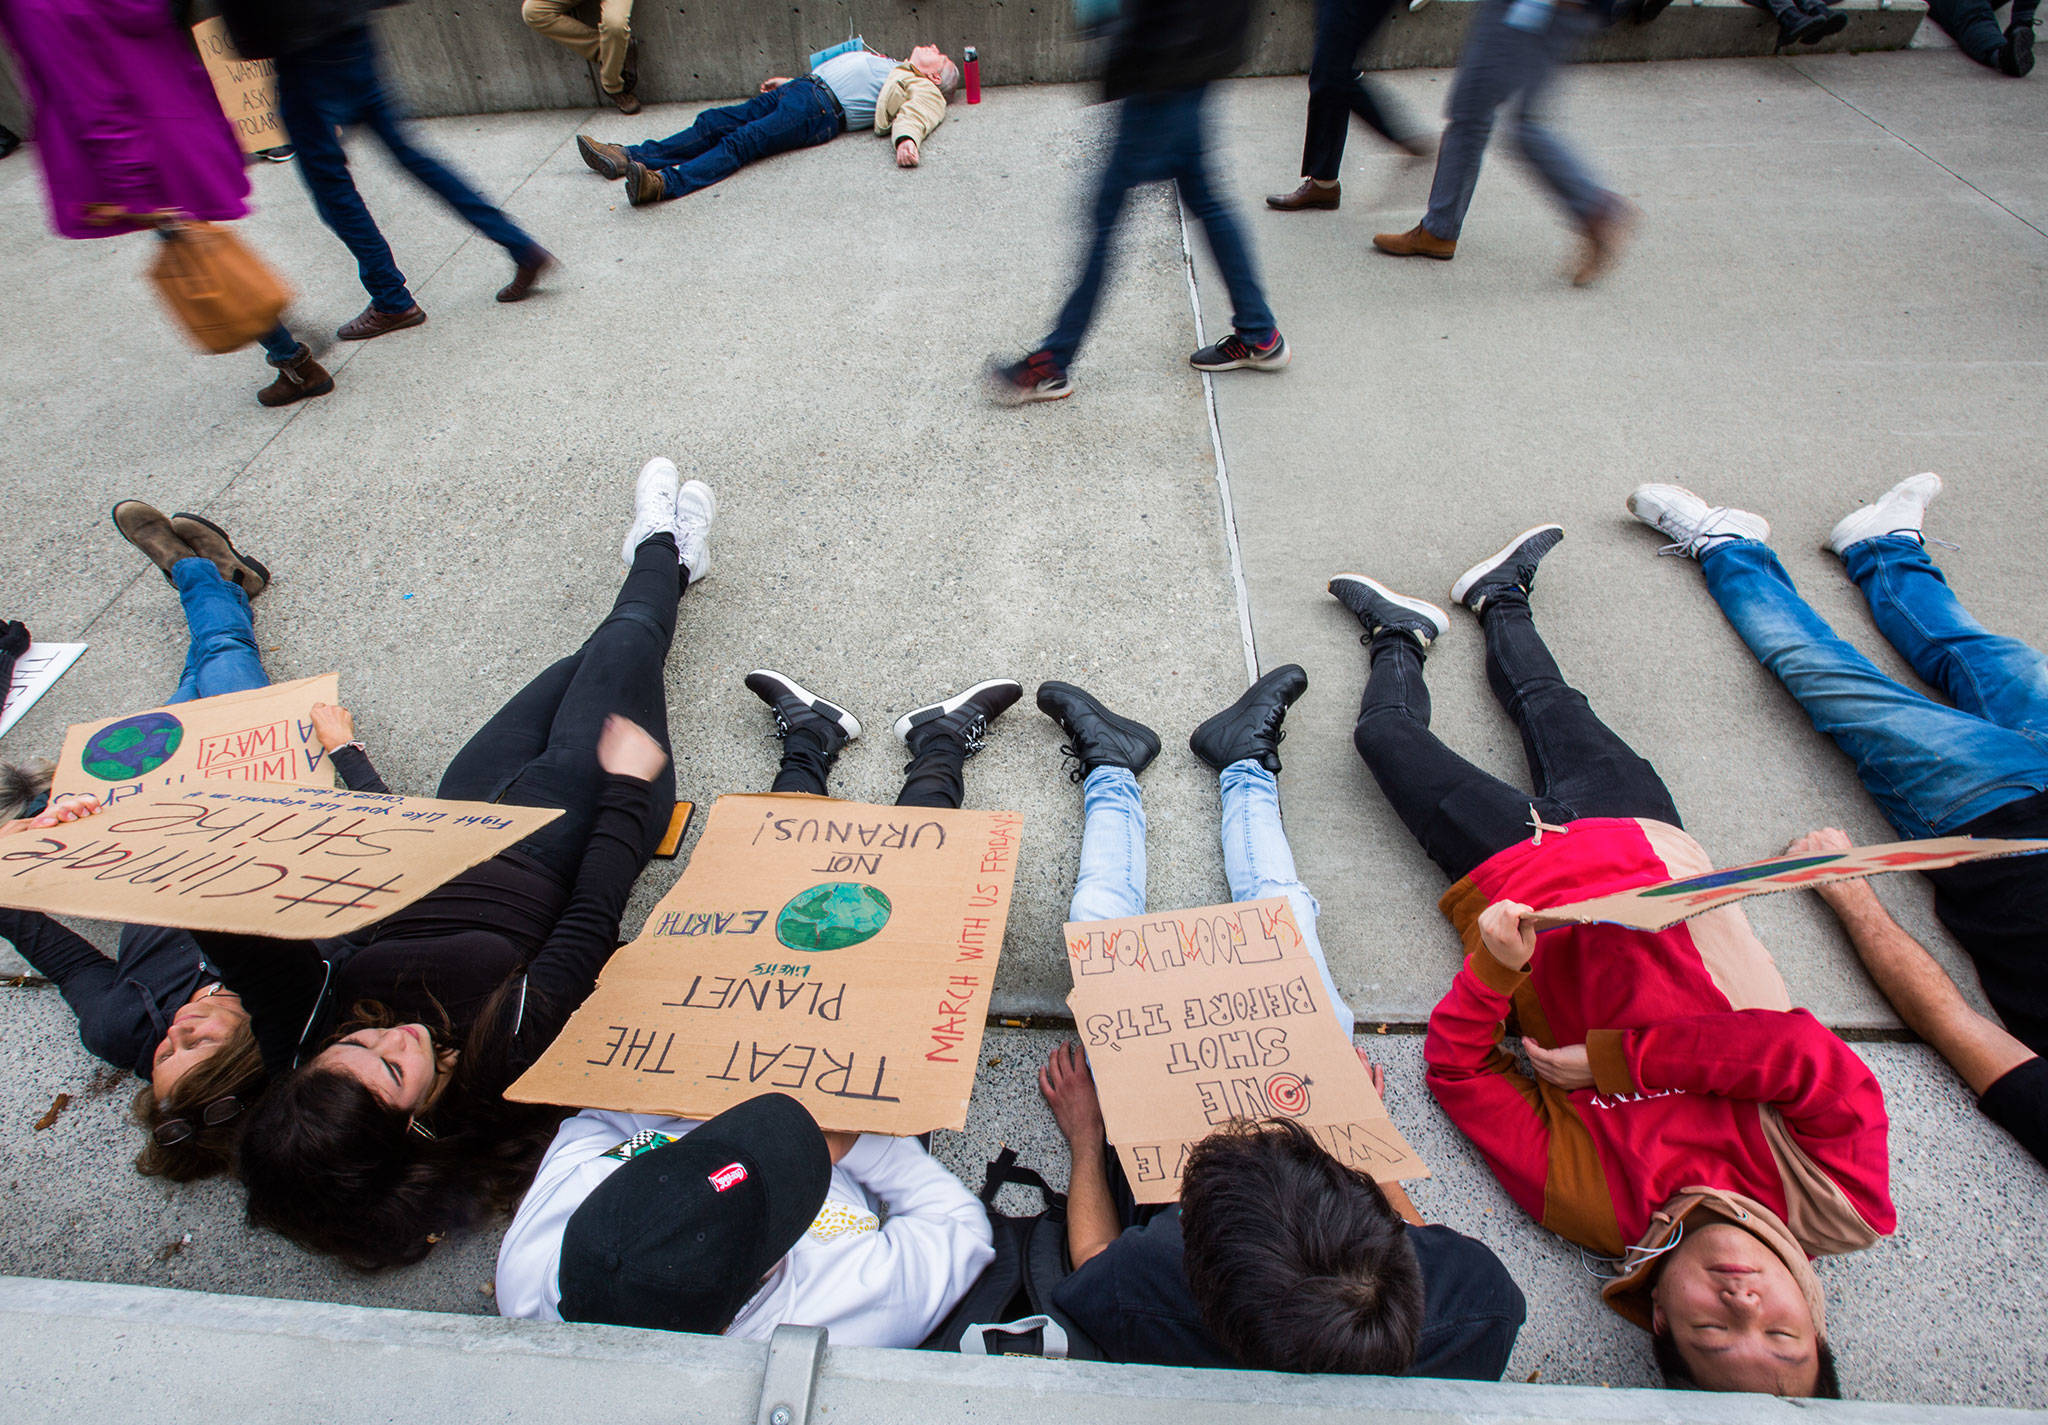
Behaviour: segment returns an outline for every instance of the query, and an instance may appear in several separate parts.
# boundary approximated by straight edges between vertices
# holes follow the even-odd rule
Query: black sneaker
[[[2025,77],[2034,68],[2034,31],[2031,24],[2013,24],[2006,32],[2006,42],[1998,51],[1997,62],[2000,72],[2011,77]]]
[[[1220,341],[1200,349],[1190,357],[1190,364],[1202,371],[1220,371],[1248,367],[1260,370],[1277,370],[1286,366],[1291,358],[1291,352],[1282,334],[1276,330],[1265,345],[1256,346],[1234,331]]]
[[[1063,399],[1072,393],[1072,386],[1065,369],[1048,352],[1038,351],[1019,362],[1004,364],[999,357],[990,357],[985,370],[999,400],[1012,404],[1019,404]]]
[[[1078,783],[1100,766],[1122,767],[1135,775],[1148,766],[1162,748],[1157,733],[1145,725],[1111,712],[1095,697],[1073,684],[1051,680],[1040,685],[1035,698],[1040,711],[1057,722],[1071,740],[1061,748],[1064,755],[1077,760],[1078,766],[1070,770],[1070,780]]]
[[[1306,672],[1297,664],[1287,664],[1259,678],[1233,704],[1198,726],[1189,738],[1189,748],[1216,772],[1242,760],[1254,760],[1275,774],[1283,769],[1276,749],[1284,737],[1282,723],[1288,707],[1308,688]]]
[[[982,748],[987,726],[1020,699],[1023,689],[1015,680],[1000,679],[981,682],[943,701],[914,709],[895,720],[893,731],[916,755],[931,736],[942,735],[957,737],[969,757]]]
[[[1381,632],[1399,632],[1411,636],[1426,650],[1434,640],[1448,631],[1449,621],[1443,610],[1425,601],[1398,594],[1366,575],[1345,573],[1333,577],[1328,586],[1329,592],[1357,617],[1366,630],[1359,641],[1368,643]]]
[[[835,755],[848,742],[860,737],[861,725],[850,711],[812,693],[790,678],[773,670],[761,669],[749,673],[744,680],[745,686],[771,708],[775,719],[778,738],[785,738],[798,729],[812,732],[822,740],[828,755]]]
[[[1531,590],[1539,561],[1564,538],[1563,526],[1548,524],[1525,530],[1493,555],[1469,568],[1452,586],[1450,595],[1454,602],[1462,604],[1476,615],[1495,594],[1512,589],[1528,594]]]

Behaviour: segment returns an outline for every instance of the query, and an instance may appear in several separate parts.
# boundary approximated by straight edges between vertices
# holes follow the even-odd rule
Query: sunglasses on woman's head
[[[173,1146],[194,1137],[199,1130],[189,1117],[175,1117],[164,1120],[153,1129],[153,1140],[161,1146]],[[232,1119],[242,1111],[243,1106],[237,1097],[228,1095],[208,1103],[197,1115],[199,1125],[208,1128],[215,1127]]]

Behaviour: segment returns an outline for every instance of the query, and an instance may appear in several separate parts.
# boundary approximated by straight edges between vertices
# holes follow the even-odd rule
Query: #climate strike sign
[[[766,1091],[798,1098],[826,1130],[904,1135],[964,1126],[1013,886],[1022,819],[1020,813],[876,806],[803,795],[726,795],[717,800],[684,874],[650,916],[638,938],[613,956],[594,991],[541,1060],[506,1093],[518,1101],[706,1118]]]
[[[1095,1077],[1107,1131],[1139,1203],[1176,1202],[1185,1158],[1195,1144],[1228,1122],[1283,1117],[1299,1121],[1340,1161],[1383,1182],[1428,1177],[1428,1170],[1393,1125],[1353,1047],[1339,1028],[1318,969],[1284,897],[1064,927],[1074,986],[1068,1001]]]

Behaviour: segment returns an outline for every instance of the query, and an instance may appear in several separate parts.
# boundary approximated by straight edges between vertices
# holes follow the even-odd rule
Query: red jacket
[[[1888,1190],[1887,1119],[1880,1087],[1854,1052],[1804,1010],[1791,1009],[1782,982],[1737,906],[1729,906],[1654,934],[1605,923],[1544,931],[1526,974],[1505,969],[1480,944],[1475,921],[1486,906],[1504,898],[1543,908],[1712,869],[1699,845],[1674,827],[1651,821],[1587,819],[1498,853],[1445,893],[1440,907],[1465,939],[1469,956],[1432,1016],[1426,1044],[1429,1087],[1451,1117],[1480,1150],[1509,1194],[1546,1227],[1609,1256],[1645,1237],[1653,1214],[1686,1188],[1705,1186],[1751,1198],[1782,1218],[1809,1255],[1860,1249],[1896,1226]],[[1596,1087],[1568,1093],[1523,1074],[1497,1045],[1512,1014],[1522,1032],[1547,1048],[1586,1043]]]

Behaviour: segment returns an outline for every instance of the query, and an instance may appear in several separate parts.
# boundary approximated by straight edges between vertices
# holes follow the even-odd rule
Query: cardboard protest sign
[[[386,917],[561,816],[560,809],[446,801],[315,787],[195,779],[173,788],[147,789],[89,818],[0,837],[0,906],[137,924],[300,938],[340,936]]]
[[[763,1092],[780,1091],[800,1100],[825,1129],[903,1135],[964,1126],[1012,891],[1022,819],[1019,813],[876,806],[804,796],[727,794],[716,801],[684,874],[651,914],[638,939],[613,955],[593,993],[546,1054],[506,1095],[518,1101],[706,1118]]]
[[[1322,979],[1284,896],[1259,901],[1065,926],[1074,989],[1067,998],[1096,1080],[1106,1127],[1138,1202],[1163,1203],[1178,1200],[1182,1165],[1194,1144],[1229,1121],[1287,1117],[1301,1122],[1340,1161],[1383,1181],[1427,1177],[1429,1171],[1395,1128],[1329,1005]]]
[[[223,111],[235,129],[242,153],[250,154],[290,143],[279,116],[274,60],[246,61],[236,49],[222,19],[214,16],[193,26],[193,37]]]
[[[0,689],[0,735],[4,735],[88,648],[85,643],[63,643],[55,644],[32,641],[28,650],[15,661],[6,686]]]
[[[1998,840],[1951,836],[1795,856],[1781,856],[1693,876],[1640,887],[1602,897],[1539,910],[1532,922],[1539,931],[1577,923],[1607,922],[1657,932],[1706,911],[1757,894],[1801,888],[1899,870],[1930,871],[1993,857],[2048,851],[2048,840]],[[2048,876],[2048,862],[2043,862],[2042,873]]]
[[[67,732],[52,786],[56,794],[91,793],[110,806],[137,794],[203,779],[285,783],[334,782],[332,767],[313,730],[309,713],[314,702],[338,703],[338,674],[331,674],[185,702],[93,723],[73,725]]]

